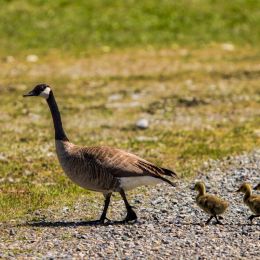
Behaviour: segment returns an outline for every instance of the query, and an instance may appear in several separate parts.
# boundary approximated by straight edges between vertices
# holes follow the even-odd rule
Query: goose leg
[[[214,216],[210,216],[210,217],[206,222],[207,226],[208,225],[213,217]]]
[[[125,222],[127,222],[137,220],[137,216],[136,214],[129,203],[128,203],[125,193],[123,189],[121,189],[120,192],[120,194],[122,198],[124,201],[127,211],[127,215],[124,221]]]
[[[109,220],[109,219],[106,218],[107,211],[109,206],[110,200],[112,193],[109,193],[103,196],[105,196],[105,199],[103,211],[99,220],[100,221],[98,222],[103,224],[104,223],[106,219]]]

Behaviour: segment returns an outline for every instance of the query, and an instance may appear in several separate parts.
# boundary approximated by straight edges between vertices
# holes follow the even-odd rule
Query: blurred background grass
[[[259,46],[260,36],[260,1],[250,0],[235,0],[231,1],[221,0],[182,0],[178,1],[166,0],[157,1],[153,0],[128,0],[124,1],[118,0],[100,0],[88,1],[80,0],[76,1],[64,0],[49,1],[45,0],[1,0],[0,19],[0,51],[11,55],[31,51],[38,53],[46,53],[53,49],[60,52],[78,54],[84,54],[93,49],[97,50],[104,47],[119,48],[138,46],[169,46],[173,45],[190,46],[201,46],[214,42],[230,42],[241,45],[248,45]]]
[[[175,169],[181,177],[195,177],[198,171],[210,171],[210,160],[222,159],[258,148],[260,144],[260,68],[260,1],[250,0],[193,0],[165,1],[145,0],[81,1],[57,0],[53,1],[37,0],[0,0],[0,98],[0,135],[2,139],[0,146],[0,222],[18,218],[31,220],[43,217],[33,212],[50,208],[59,213],[65,205],[73,209],[76,202],[82,207],[87,200],[86,210],[77,218],[94,218],[99,212],[95,205],[103,202],[101,198],[72,184],[61,170],[55,154],[53,128],[48,108],[41,99],[23,99],[21,95],[40,82],[48,82],[54,89],[69,138],[77,144],[88,145],[107,144],[133,152],[159,165]],[[149,127],[145,130],[136,129],[135,123],[140,118],[149,119]],[[142,192],[148,191],[143,187]]]

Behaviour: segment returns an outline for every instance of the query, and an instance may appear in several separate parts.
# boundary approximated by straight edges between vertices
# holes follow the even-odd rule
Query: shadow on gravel
[[[100,226],[119,225],[132,225],[136,223],[138,222],[127,222],[127,223],[124,221],[110,221],[105,223],[101,223],[98,221],[70,221],[66,222],[60,221],[53,222],[47,221],[40,221],[38,222],[30,222],[23,224],[23,226],[40,227],[69,227],[88,226]]]
[[[179,223],[180,225],[187,226],[199,226],[203,227],[210,226],[218,226],[235,227],[240,227],[247,226],[249,227],[260,226],[260,223],[236,223],[238,224],[232,223],[227,223],[219,224],[215,222],[214,222],[210,224],[206,224],[202,222],[203,223],[198,223],[182,222],[184,223]]]
[[[114,226],[125,225],[142,224],[142,222],[137,221],[133,222],[117,221],[109,221],[105,223],[100,223],[99,221],[93,220],[95,221],[46,221],[28,222],[21,224],[16,225],[18,228],[18,226],[41,227],[54,227],[52,228],[59,227],[70,227],[89,226]],[[176,227],[185,226],[197,226],[204,227],[208,226],[237,227],[246,227],[246,226],[250,227],[260,226],[260,223],[252,223],[254,224],[248,223],[224,223],[220,225],[214,222],[208,225],[204,223],[198,223],[184,222],[182,223],[170,223],[167,225],[172,226],[178,226]]]

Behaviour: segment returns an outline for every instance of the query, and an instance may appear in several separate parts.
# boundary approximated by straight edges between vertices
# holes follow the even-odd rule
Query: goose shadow
[[[203,227],[208,226],[228,226],[233,227],[231,226],[237,227],[250,226],[248,227],[253,226],[251,227],[256,226],[260,226],[260,224],[258,223],[225,223],[225,222],[221,224],[216,224],[218,223],[214,222],[210,224],[206,224],[202,222],[201,223],[195,222],[194,223],[190,222],[181,222],[183,223],[178,223],[179,225],[188,226],[199,226]]]
[[[114,226],[127,225],[142,224],[138,220],[133,222],[117,221],[109,221],[104,223],[100,223],[100,222],[96,220],[86,221],[51,221],[41,220],[43,221],[38,221],[28,222],[21,224],[17,225],[19,226],[40,227],[70,227],[91,226]],[[235,226],[239,227],[246,226],[260,226],[260,224],[258,223],[223,223],[222,225],[218,225],[218,224],[214,222],[214,223],[207,225],[205,223],[199,222],[181,222],[177,223],[171,223],[168,225],[185,226],[199,226],[203,227],[208,226]]]
[[[30,222],[23,224],[23,226],[38,227],[54,227],[52,228],[59,227],[70,227],[89,226],[109,226],[114,225],[112,226],[121,225],[132,225],[136,223],[137,223],[137,221],[135,222],[115,221],[109,221],[104,223],[100,223],[100,222],[95,220],[89,221],[46,221],[42,220],[44,221]]]

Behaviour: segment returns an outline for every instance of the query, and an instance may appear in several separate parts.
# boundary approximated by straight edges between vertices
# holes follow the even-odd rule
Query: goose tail
[[[178,174],[177,176],[176,172],[173,171],[165,168],[161,168],[162,172],[163,175],[170,176],[176,178],[178,178]]]

